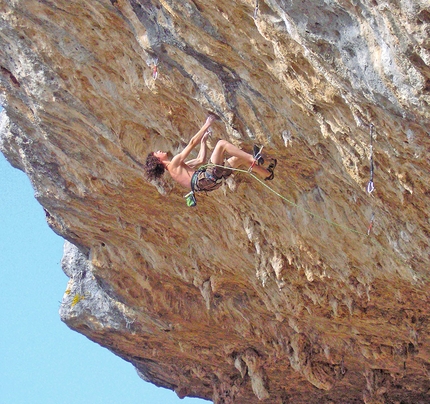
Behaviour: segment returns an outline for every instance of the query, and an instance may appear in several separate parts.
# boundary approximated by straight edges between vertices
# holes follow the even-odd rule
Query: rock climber
[[[145,168],[146,174],[149,180],[155,180],[161,177],[167,169],[173,179],[183,187],[193,192],[210,191],[217,189],[221,184],[223,178],[226,178],[232,174],[231,168],[237,168],[243,166],[266,180],[272,180],[274,177],[274,170],[276,166],[276,159],[270,159],[271,161],[267,168],[263,168],[264,160],[260,152],[260,148],[254,146],[254,156],[247,153],[225,140],[219,140],[216,145],[210,157],[210,161],[213,165],[209,165],[198,168],[205,162],[207,150],[206,141],[209,134],[209,128],[217,117],[210,113],[205,122],[198,132],[193,136],[185,148],[179,153],[170,159],[168,153],[161,151],[152,152],[148,154],[146,161]],[[186,161],[191,151],[200,144],[201,145],[199,153],[196,159]],[[231,156],[224,163],[224,154]]]

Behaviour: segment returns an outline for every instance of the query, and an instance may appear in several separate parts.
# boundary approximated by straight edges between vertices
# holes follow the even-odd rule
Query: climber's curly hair
[[[155,156],[153,152],[152,152],[148,154],[145,165],[145,172],[147,177],[149,181],[160,179],[158,178],[162,177],[165,171],[165,168],[164,164],[160,161],[160,159]]]

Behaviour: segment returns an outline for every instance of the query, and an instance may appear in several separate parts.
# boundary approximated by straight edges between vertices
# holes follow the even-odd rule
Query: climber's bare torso
[[[191,178],[195,171],[196,170],[186,164],[187,163],[182,162],[178,165],[174,165],[174,159],[168,163],[166,168],[173,180],[174,180],[182,186],[187,189],[191,190]]]

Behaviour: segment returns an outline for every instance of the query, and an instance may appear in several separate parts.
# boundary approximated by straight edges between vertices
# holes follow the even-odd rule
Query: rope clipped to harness
[[[375,189],[373,180],[374,174],[374,170],[373,151],[373,133],[374,125],[370,123],[370,179],[367,186],[367,191],[370,195]]]

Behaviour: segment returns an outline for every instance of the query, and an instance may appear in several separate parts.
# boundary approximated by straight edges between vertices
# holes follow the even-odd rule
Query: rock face
[[[70,279],[62,302],[61,317],[68,325],[133,364],[144,379],[176,391],[179,396],[198,396],[219,403],[426,403],[430,401],[429,201],[430,101],[430,13],[428,0],[252,0],[232,1],[184,0],[39,0],[2,0],[0,7],[0,87],[2,91],[1,149],[12,165],[28,173],[51,228],[66,239],[63,267]],[[168,179],[155,185],[143,177],[142,165],[148,152],[159,149],[177,153],[200,127],[208,110],[219,114],[209,146],[222,137],[249,151],[254,143],[263,144],[266,153],[278,159],[276,178],[272,183],[260,183],[245,173],[237,173],[219,191],[199,196],[197,208],[186,207],[182,191]],[[374,193],[366,193],[372,156],[374,161]]]

